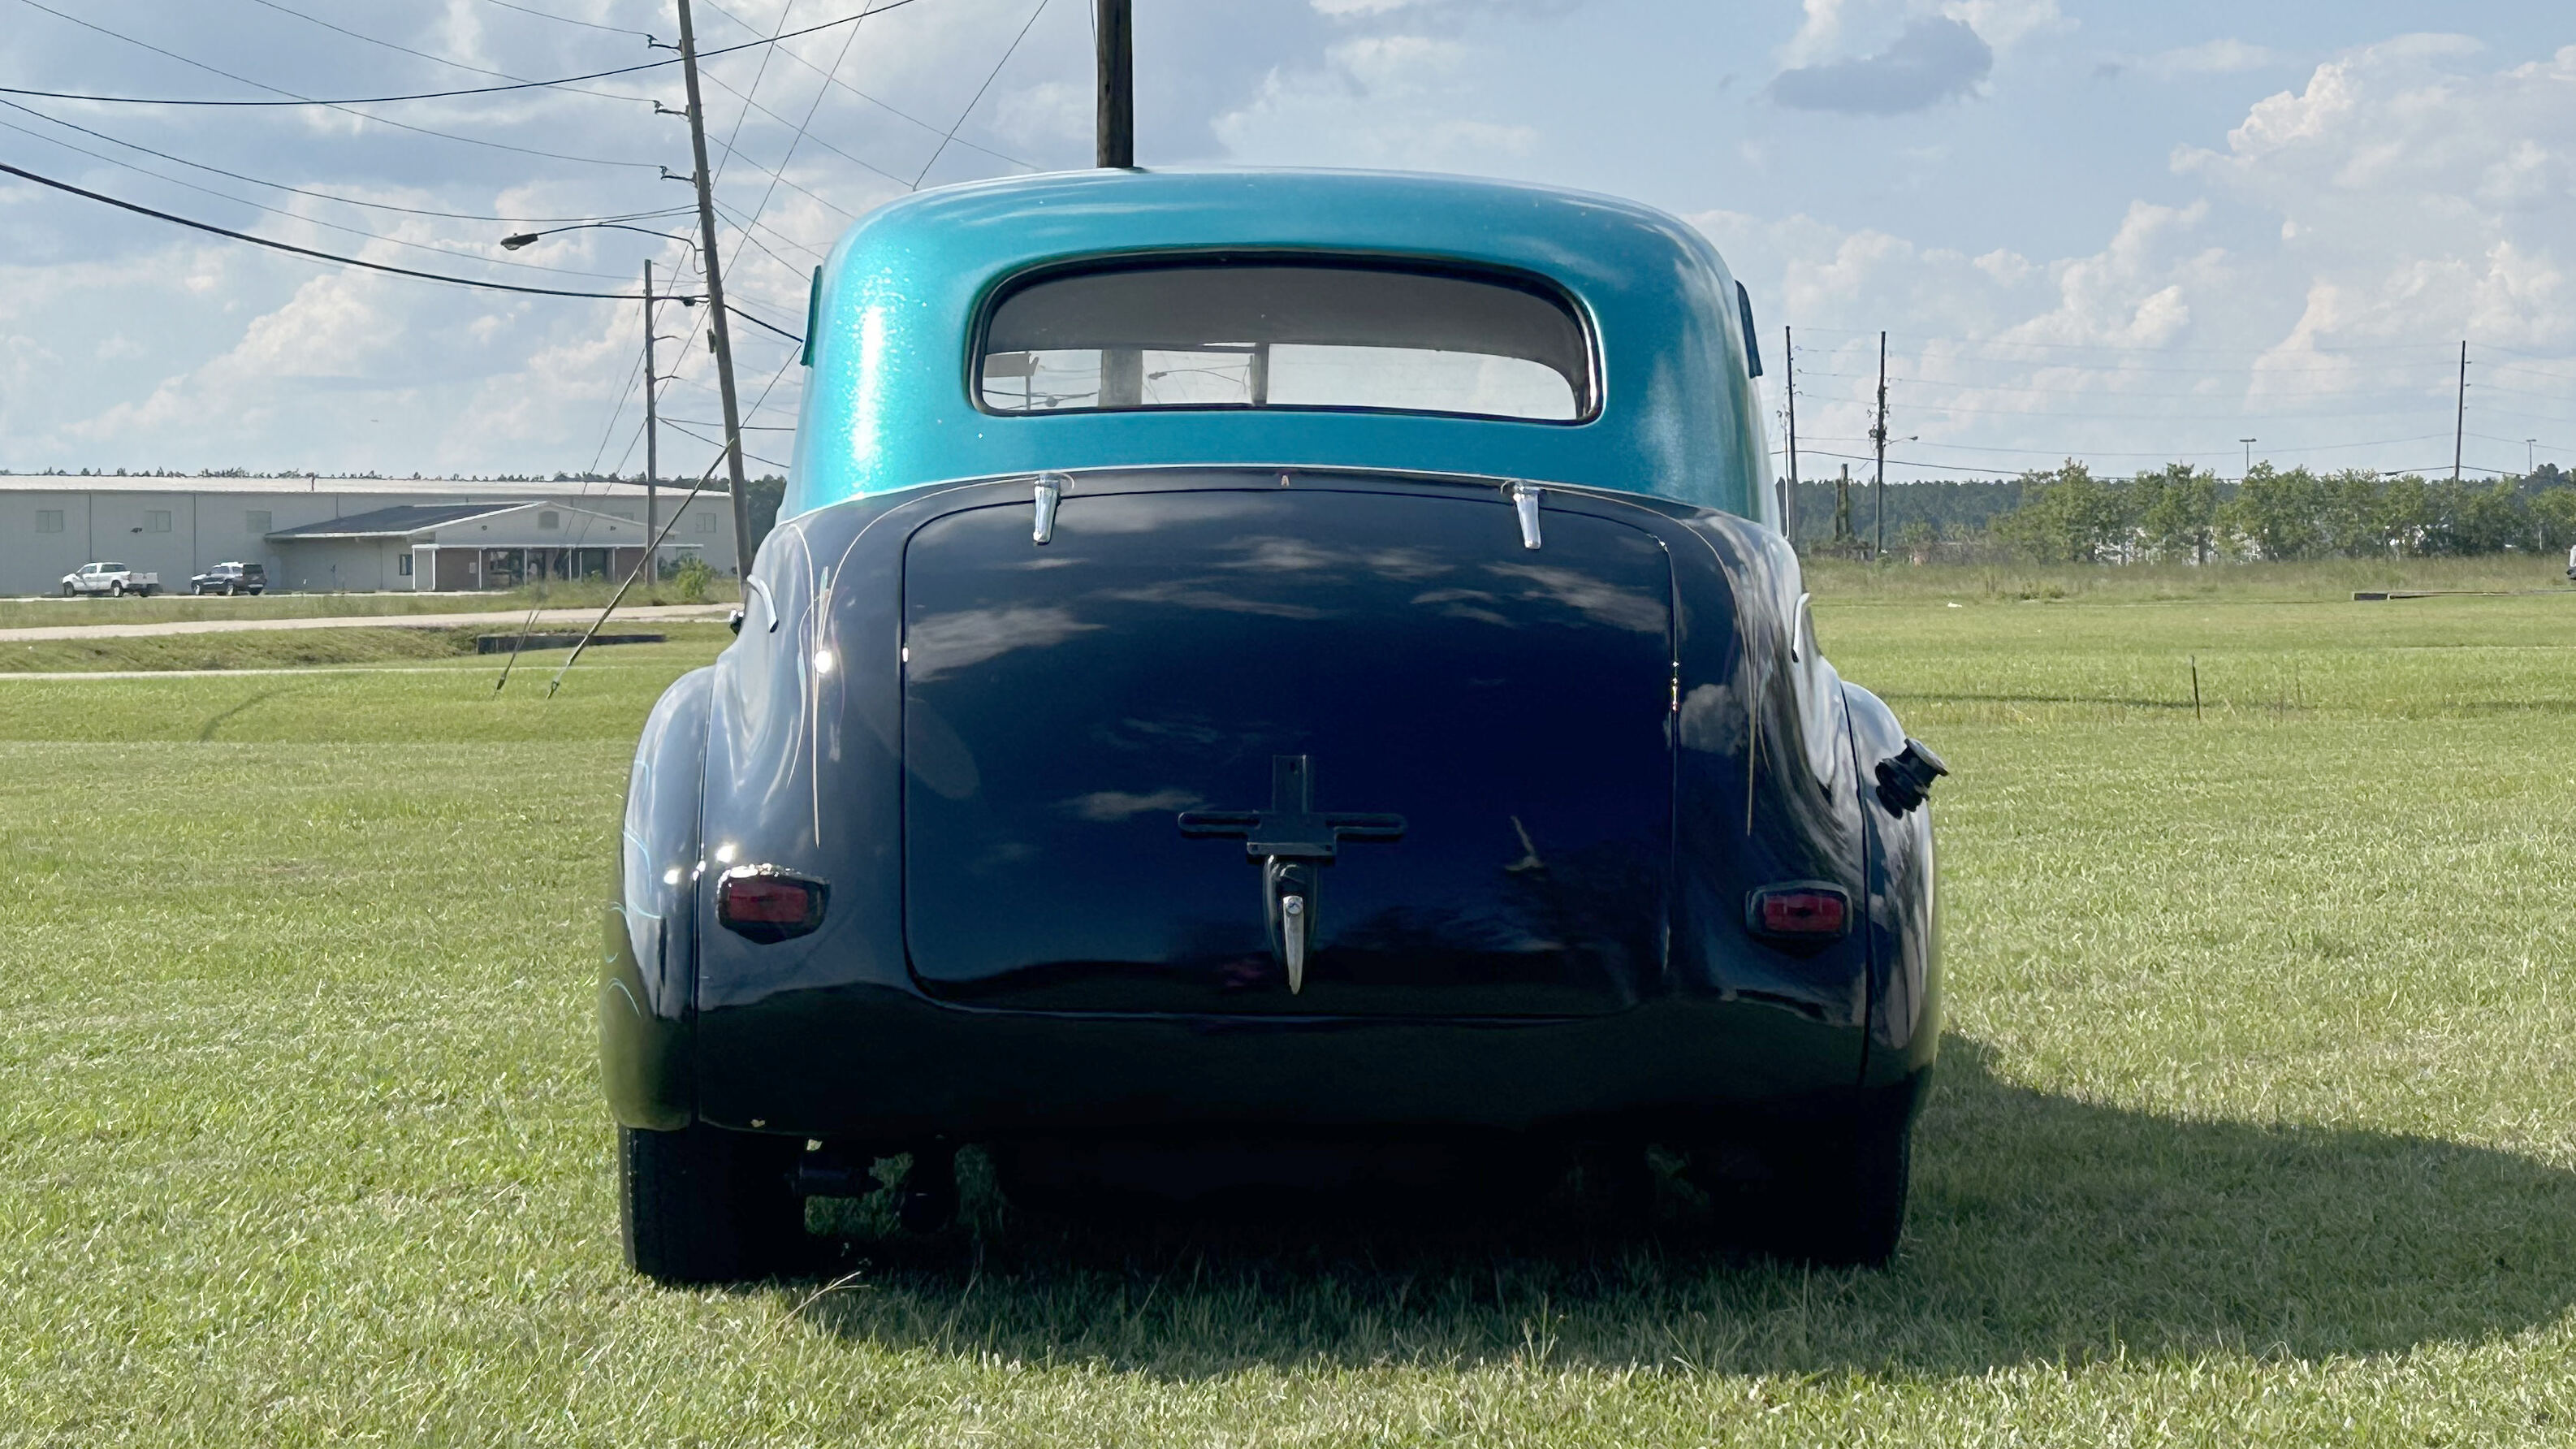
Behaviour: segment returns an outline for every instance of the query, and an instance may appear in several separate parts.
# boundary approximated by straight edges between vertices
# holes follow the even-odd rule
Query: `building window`
[[[255,535],[264,535],[272,530],[271,512],[267,510],[248,510],[245,514],[245,522],[246,532]]]
[[[397,566],[398,577],[409,577],[413,576],[414,562],[413,555],[407,551],[398,556]]]
[[[64,532],[64,511],[56,508],[51,510],[38,510],[36,516],[36,531],[41,534],[59,534]]]
[[[559,528],[561,521],[559,513],[552,511],[542,511],[538,517],[538,528],[550,530]]]
[[[172,513],[168,510],[148,510],[145,514],[144,531],[148,533],[169,533],[172,527]]]
[[[694,528],[696,532],[710,534],[717,531],[717,516],[712,510],[703,510],[694,517]]]

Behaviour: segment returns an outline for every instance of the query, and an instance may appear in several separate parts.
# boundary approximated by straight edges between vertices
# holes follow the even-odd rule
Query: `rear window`
[[[1050,274],[1006,291],[990,313],[977,363],[978,398],[988,412],[1015,413],[1184,408],[1262,408],[1417,412],[1560,422],[1582,421],[1594,410],[1590,338],[1569,301],[1539,284],[1485,275],[1358,265],[1263,261],[1177,264]]]

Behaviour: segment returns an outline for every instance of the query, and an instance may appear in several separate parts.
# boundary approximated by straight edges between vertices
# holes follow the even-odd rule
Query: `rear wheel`
[[[1788,1254],[1823,1264],[1882,1268],[1892,1259],[1902,1234],[1910,1180],[1911,1124],[1907,1114],[1869,1111],[1789,1153],[1783,1205],[1789,1213],[1778,1224],[1778,1243]]]
[[[802,1204],[790,1176],[803,1144],[795,1139],[734,1132],[701,1124],[674,1132],[619,1128],[619,1175],[622,1237],[626,1263],[636,1271],[666,1285],[738,1282],[769,1276],[796,1266],[805,1245]]]
[[[1883,1267],[1891,1260],[1901,1238],[1909,1190],[1912,1123],[1920,1082],[1874,1092],[1853,1111],[1783,1126],[1757,1139],[1702,1146],[1692,1153],[1686,1176],[1710,1196],[1721,1220],[1747,1232],[1762,1247],[1782,1256],[1826,1265]]]

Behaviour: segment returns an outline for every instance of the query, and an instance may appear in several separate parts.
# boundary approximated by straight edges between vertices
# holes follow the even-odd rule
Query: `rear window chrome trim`
[[[1317,248],[1249,248],[1228,246],[1113,252],[1054,259],[1008,272],[990,281],[976,301],[961,358],[963,391],[979,415],[1017,420],[1045,417],[1093,417],[1109,414],[1275,413],[1428,418],[1479,424],[1506,423],[1552,428],[1579,428],[1599,421],[1606,406],[1606,377],[1599,320],[1578,294],[1554,279],[1526,269],[1432,254]],[[992,319],[1002,304],[1020,290],[1064,277],[1122,271],[1197,267],[1302,266],[1423,275],[1499,286],[1529,294],[1561,307],[1575,322],[1584,343],[1586,373],[1575,416],[1559,419],[1394,407],[1289,404],[1177,403],[1135,408],[1063,408],[1034,412],[990,407],[984,402],[981,376]]]

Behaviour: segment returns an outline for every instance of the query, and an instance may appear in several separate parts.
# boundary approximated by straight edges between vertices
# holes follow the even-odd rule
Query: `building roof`
[[[375,538],[403,536],[450,523],[525,506],[521,500],[468,502],[449,505],[399,505],[270,532],[265,537],[278,541],[344,538]]]

